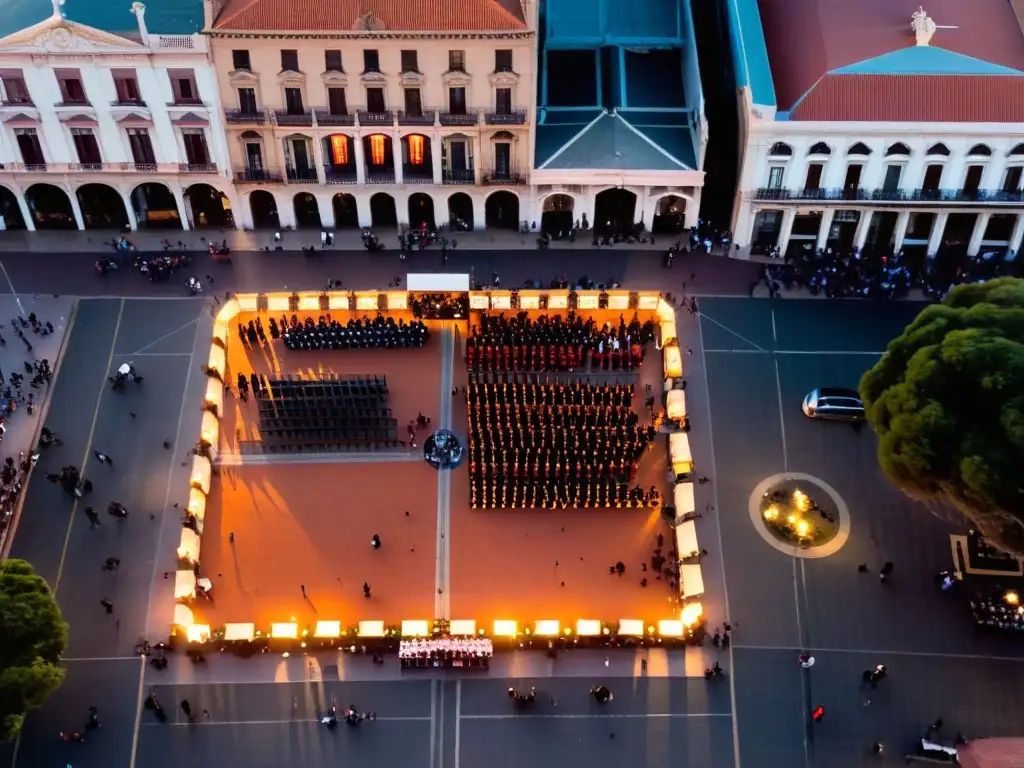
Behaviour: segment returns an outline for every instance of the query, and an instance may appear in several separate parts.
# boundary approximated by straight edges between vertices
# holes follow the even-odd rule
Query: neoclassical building
[[[872,248],[933,255],[942,247],[966,253],[1019,251],[1024,235],[1024,34],[1013,4],[998,0],[973,0],[969,5],[938,3],[944,15],[932,19],[916,0],[866,0],[857,7],[856,32],[851,31],[847,9],[817,0],[730,0],[733,57],[739,85],[741,166],[733,226],[738,254],[820,248]]]
[[[405,4],[376,0],[341,0],[327,4],[294,4],[273,0],[204,0],[205,24],[224,113],[232,176],[239,200],[235,220],[239,227],[388,227],[434,225],[518,228],[531,209],[530,164],[535,87],[536,5],[516,0],[413,0]]]
[[[105,4],[81,5],[82,17],[101,27],[66,19],[62,0],[55,0],[51,17],[19,29],[21,7],[10,6],[0,25],[0,105],[0,213],[3,229],[135,229],[140,226],[179,228],[230,224],[235,205],[217,85],[209,64],[206,38],[199,35],[200,3],[177,2],[172,12],[156,18],[162,28],[149,31],[142,2],[114,10]]]

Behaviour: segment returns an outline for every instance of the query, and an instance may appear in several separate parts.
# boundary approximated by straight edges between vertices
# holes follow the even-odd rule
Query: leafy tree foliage
[[[1024,558],[1024,280],[1002,278],[983,283],[955,287],[942,303],[927,307],[888,347],[886,355],[861,379],[860,389],[869,422],[879,436],[878,457],[883,471],[895,485],[912,498],[952,503],[994,546]]]
[[[67,643],[68,627],[46,582],[36,574],[30,564],[22,560],[8,560],[0,564],[0,740],[10,740],[17,736],[27,710],[40,706],[64,680],[64,670],[58,663]]]

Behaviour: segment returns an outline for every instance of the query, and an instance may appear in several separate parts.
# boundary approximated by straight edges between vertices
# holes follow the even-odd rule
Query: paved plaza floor
[[[77,504],[49,482],[31,482],[11,555],[28,559],[53,586],[71,629],[66,682],[43,708],[30,714],[9,763],[14,768],[72,765],[76,768],[253,767],[354,765],[423,768],[494,766],[784,766],[834,768],[900,764],[901,752],[940,714],[950,730],[972,735],[1019,735],[1024,728],[1024,654],[1013,636],[977,634],[963,599],[936,591],[932,576],[950,565],[949,532],[961,533],[894,491],[878,470],[871,430],[805,419],[798,406],[809,389],[821,386],[852,386],[920,307],[904,304],[702,297],[699,319],[680,314],[680,342],[685,346],[692,447],[698,471],[712,481],[697,488],[698,532],[704,548],[705,610],[713,629],[728,617],[734,623],[733,647],[725,654],[706,647],[674,651],[570,652],[554,661],[539,653],[500,654],[488,673],[467,675],[407,673],[346,652],[241,659],[218,654],[199,667],[178,656],[164,673],[144,666],[132,651],[141,634],[158,637],[170,623],[174,543],[188,486],[187,457],[198,428],[212,305],[207,300],[98,298],[80,300],[46,420],[65,440],[39,461],[44,472],[75,462],[95,484],[93,496]],[[835,488],[851,510],[851,537],[836,554],[817,560],[794,558],[772,548],[758,535],[748,513],[749,495],[760,481],[786,471],[809,474]],[[339,486],[382,481],[390,469],[352,463],[287,469],[265,488],[238,467],[227,473],[233,492],[306,538],[338,537],[338,561],[385,553],[346,551],[346,533],[358,544],[370,529],[290,525],[274,494],[289,486],[301,491],[335,468]],[[247,579],[256,562],[235,563],[223,549],[220,573],[252,590],[277,589],[301,599],[297,584],[332,578],[332,562],[313,560],[271,587]],[[397,550],[425,537],[425,560],[435,559],[436,481],[409,532],[378,533]],[[313,720],[331,701],[378,712],[377,722],[330,732]],[[88,705],[99,706],[105,725],[83,745],[60,742],[56,732],[80,726]],[[528,717],[513,715],[504,691],[534,685],[547,696]],[[111,370],[130,359],[146,378],[143,385],[115,394],[105,382]],[[83,511],[86,501],[101,509],[115,499],[133,513],[125,524],[104,516],[100,529],[89,530]],[[418,581],[401,600],[431,602],[437,563],[417,565]],[[510,600],[517,584],[515,548],[505,545],[491,567],[508,573]],[[860,690],[860,672],[882,662],[891,675],[876,691]],[[157,694],[173,723],[157,725],[139,704],[150,690]],[[600,681],[616,693],[608,708],[595,708],[586,691]],[[652,273],[649,285],[678,292],[684,272]],[[700,673],[717,658],[727,670],[727,679],[708,684]],[[382,600],[401,584],[388,563],[380,578]],[[177,706],[185,698],[200,717],[193,726],[181,721]],[[452,480],[452,537],[457,546],[462,527]],[[480,564],[461,565],[455,554],[450,575],[454,584]],[[810,728],[806,713],[820,703],[827,711],[823,724]],[[896,566],[891,582],[880,585],[876,571],[888,559]],[[811,671],[800,670],[795,657],[806,648],[817,660]],[[104,573],[99,566],[111,555],[123,560],[119,573]],[[875,739],[887,744],[884,762],[867,753]],[[112,456],[114,467],[97,465],[94,448]],[[495,535],[489,530],[462,534],[477,542]],[[111,617],[98,604],[105,595],[116,605]],[[496,551],[476,544],[481,564]],[[441,397],[436,375],[423,384]]]

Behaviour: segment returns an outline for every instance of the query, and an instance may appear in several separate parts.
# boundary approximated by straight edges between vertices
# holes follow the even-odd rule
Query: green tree
[[[40,706],[63,681],[65,672],[58,662],[67,644],[68,628],[61,615],[60,609],[49,587],[27,561],[12,559],[0,564],[0,740],[14,739],[20,730],[25,715],[30,709]]]
[[[869,422],[879,436],[878,459],[887,477],[908,496],[921,500],[936,500],[954,505],[995,547],[1024,558],[1024,280],[1001,278],[986,283],[957,286],[942,303],[929,306],[892,342],[879,362],[864,375],[859,386]]]

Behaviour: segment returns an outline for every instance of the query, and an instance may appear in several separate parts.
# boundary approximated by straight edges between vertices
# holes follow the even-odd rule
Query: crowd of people
[[[646,344],[653,339],[655,330],[653,321],[641,322],[636,313],[628,323],[621,314],[618,324],[605,323],[601,325],[592,317],[586,318],[573,312],[564,317],[558,315],[533,318],[525,311],[514,316],[482,314],[480,323],[472,326],[466,346],[466,364],[470,371],[532,372],[541,371],[574,371],[578,369],[626,371],[638,368],[644,359]]]
[[[280,338],[288,350],[313,350],[375,348],[413,348],[425,345],[429,337],[429,329],[420,321],[416,320],[406,323],[404,319],[381,315],[371,319],[367,316],[343,322],[333,319],[329,313],[314,320],[311,315],[302,320],[294,314],[289,318],[283,314],[278,322],[271,316],[268,321],[269,337],[275,340]],[[267,343],[268,329],[264,328],[262,319],[258,316],[246,324],[238,323],[238,335],[243,344],[250,348]]]
[[[958,250],[942,249],[932,259],[926,259],[921,251],[908,254],[904,250],[894,253],[877,250],[847,250],[827,248],[817,250],[809,249],[787,254],[783,263],[764,266],[758,281],[751,286],[751,294],[761,282],[766,285],[771,296],[777,295],[782,288],[803,287],[813,295],[846,298],[894,299],[905,298],[912,289],[919,289],[929,298],[940,299],[955,285],[973,282],[982,282],[1008,273],[1010,264],[1001,254],[986,252],[970,258]],[[781,256],[776,249],[772,255]]]
[[[453,638],[401,640],[399,647],[399,657],[402,668],[429,667],[487,667],[493,654],[493,646],[490,639],[469,637],[465,638]]]
[[[973,618],[977,625],[991,629],[1024,631],[1024,609],[1018,604],[1012,604],[1007,601],[1005,592],[997,591],[987,596],[978,595],[969,602]]]
[[[426,293],[420,293],[411,295],[409,306],[414,316],[418,319],[432,319],[436,320],[465,319],[469,313],[469,306],[468,299],[464,294]]]
[[[654,425],[640,423],[639,415],[632,410],[633,386],[552,383],[473,382],[466,389],[469,422],[470,502],[473,508],[644,507],[660,505],[660,494],[656,488],[629,487],[635,481],[637,464],[655,437]]]

